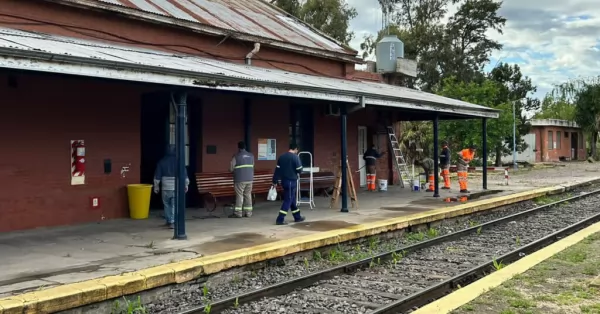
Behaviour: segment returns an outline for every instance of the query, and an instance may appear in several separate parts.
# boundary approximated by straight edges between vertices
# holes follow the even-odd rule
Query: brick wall
[[[583,138],[578,138],[577,145],[577,160],[586,160],[587,154],[585,147],[585,137],[580,129],[567,128],[561,127],[545,126],[543,127],[534,127],[533,131],[536,135],[536,161],[541,162],[559,161],[559,157],[566,157],[571,158],[572,154],[571,137],[575,135]],[[556,145],[555,149],[549,140],[549,132],[552,132],[552,142]],[[557,136],[557,132],[560,132],[560,140]],[[566,133],[568,137],[565,136]]]
[[[95,40],[99,39],[114,43],[135,45],[153,49],[185,53],[212,58],[218,58],[228,61],[239,63],[244,63],[244,58],[253,48],[253,43],[219,37],[207,36],[182,29],[129,19],[113,13],[104,13],[53,4],[45,1],[25,0],[3,0],[0,9],[0,27],[5,27],[31,31],[36,31],[78,38]],[[252,65],[270,68],[274,68],[301,73],[342,77],[354,73],[354,65],[332,60],[319,58],[271,48],[263,45]],[[17,17],[9,17],[5,15],[11,15]],[[270,61],[261,61],[257,58],[265,60]],[[117,33],[119,37],[113,36]]]
[[[17,87],[10,87],[6,73],[0,72],[0,93],[3,99],[0,117],[0,144],[3,153],[0,159],[0,176],[2,180],[0,191],[0,232],[4,231],[94,221],[127,216],[127,210],[125,185],[139,182],[140,140],[140,96],[143,90],[136,85],[71,77],[35,75],[15,75]],[[70,140],[86,140],[86,184],[81,186],[70,186]],[[91,196],[100,197],[101,210],[91,210],[89,203]],[[112,174],[104,174],[103,159],[112,159]],[[120,167],[131,163],[130,171],[124,179],[120,175]]]

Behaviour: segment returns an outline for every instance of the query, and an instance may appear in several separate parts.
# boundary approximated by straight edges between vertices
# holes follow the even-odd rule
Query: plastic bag
[[[277,191],[275,187],[273,186],[272,185],[268,193],[267,198],[268,201],[276,201],[277,199]]]

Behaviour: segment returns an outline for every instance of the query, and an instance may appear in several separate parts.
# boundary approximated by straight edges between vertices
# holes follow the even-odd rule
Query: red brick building
[[[532,135],[535,140],[535,155],[536,162],[551,162],[569,160],[586,160],[587,156],[585,145],[585,137],[581,129],[576,123],[572,121],[553,119],[536,119],[531,121],[532,129],[529,135]]]
[[[497,113],[486,108],[413,90],[377,83],[378,75],[355,72],[356,52],[298,21],[264,1],[204,0],[136,1],[114,0],[3,0],[0,9],[0,92],[2,96],[0,176],[0,231],[89,222],[127,216],[126,184],[151,183],[156,162],[161,158],[166,144],[174,142],[173,111],[169,105],[173,90],[184,90],[188,95],[186,155],[188,173],[226,171],[238,140],[249,139],[250,150],[256,153],[260,139],[275,139],[277,155],[285,152],[291,140],[314,154],[314,164],[323,171],[332,170],[340,161],[340,106],[348,107],[347,130],[349,165],[357,170],[363,148],[373,142],[387,148],[387,135],[377,133],[383,125],[403,120],[495,118]],[[71,144],[72,140],[84,140],[86,147],[85,184],[72,185],[71,175]],[[275,160],[257,160],[256,169],[274,169]],[[389,177],[391,162],[384,157],[379,177]],[[199,205],[199,196],[192,192],[187,195],[189,205]],[[92,209],[90,198],[99,198],[101,207]],[[359,173],[353,180],[360,182]]]

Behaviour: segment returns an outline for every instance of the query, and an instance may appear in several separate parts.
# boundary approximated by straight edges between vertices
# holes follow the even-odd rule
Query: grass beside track
[[[515,277],[496,288],[491,290],[469,303],[452,312],[452,314],[481,313],[492,314],[548,314],[571,313],[600,314],[600,289],[591,283],[600,273],[600,233],[596,233],[570,248],[543,262],[524,273]]]

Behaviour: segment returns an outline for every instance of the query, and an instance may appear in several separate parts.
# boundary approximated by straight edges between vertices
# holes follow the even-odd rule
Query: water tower
[[[398,58],[404,58],[404,43],[395,35],[386,35],[377,43],[376,48],[376,65],[378,73],[389,73],[396,72],[397,66],[397,62]]]

